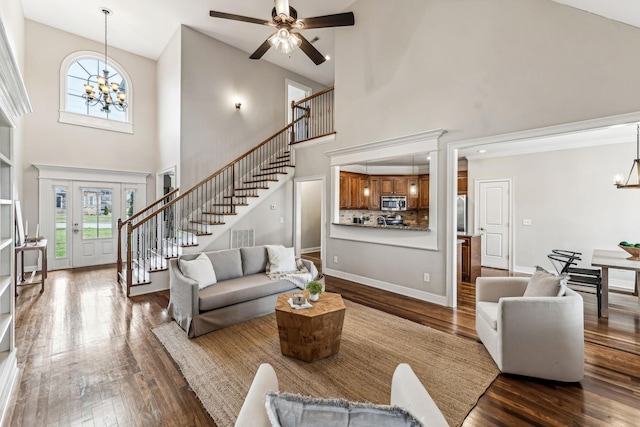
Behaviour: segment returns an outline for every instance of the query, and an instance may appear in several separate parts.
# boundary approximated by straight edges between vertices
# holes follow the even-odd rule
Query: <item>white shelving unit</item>
[[[0,404],[0,416],[4,414],[18,372],[15,343],[15,332],[14,257],[14,242],[15,224],[14,220],[12,150],[12,130],[0,111]]]

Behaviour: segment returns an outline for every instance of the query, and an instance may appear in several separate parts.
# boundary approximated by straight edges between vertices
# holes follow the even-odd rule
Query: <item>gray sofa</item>
[[[179,259],[192,260],[201,254],[187,254],[169,261],[170,283],[170,299],[168,309],[169,315],[187,332],[189,339],[209,332],[274,312],[277,297],[281,294],[299,290],[294,284],[286,280],[271,280],[266,273],[268,258],[265,246],[205,252],[211,261],[218,283],[200,290],[197,282],[183,274],[179,266]],[[319,275],[312,261],[302,260],[314,279]]]

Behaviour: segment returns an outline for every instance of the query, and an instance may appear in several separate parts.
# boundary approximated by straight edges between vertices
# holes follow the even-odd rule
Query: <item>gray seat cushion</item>
[[[476,304],[476,310],[480,317],[486,321],[492,328],[492,329],[497,330],[497,323],[498,307],[499,303],[483,301],[478,301]]]
[[[237,278],[243,276],[241,255],[239,249],[231,249],[227,250],[224,250],[206,253],[211,260],[216,276],[218,282],[224,281]]]
[[[270,280],[267,275],[263,273],[253,275],[245,276],[230,280],[220,281],[214,285],[207,287],[199,292],[199,308],[200,312],[207,311],[275,294],[297,289],[291,282],[284,280]]]
[[[242,269],[245,276],[259,273],[263,273],[266,271],[266,267],[268,260],[267,249],[263,246],[259,246],[257,247],[246,247],[240,248],[242,263]]]

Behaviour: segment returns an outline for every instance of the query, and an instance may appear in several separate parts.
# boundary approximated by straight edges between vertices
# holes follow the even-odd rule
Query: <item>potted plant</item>
[[[310,296],[310,300],[314,302],[319,300],[319,294],[322,292],[323,284],[317,281],[312,281],[308,283],[306,288],[309,292]]]

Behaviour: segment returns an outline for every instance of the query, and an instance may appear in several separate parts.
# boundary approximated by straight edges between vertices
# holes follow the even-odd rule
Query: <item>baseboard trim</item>
[[[440,305],[447,306],[447,297],[394,284],[337,270],[327,269],[322,272],[326,275],[331,276],[369,286],[405,296],[410,297]]]

